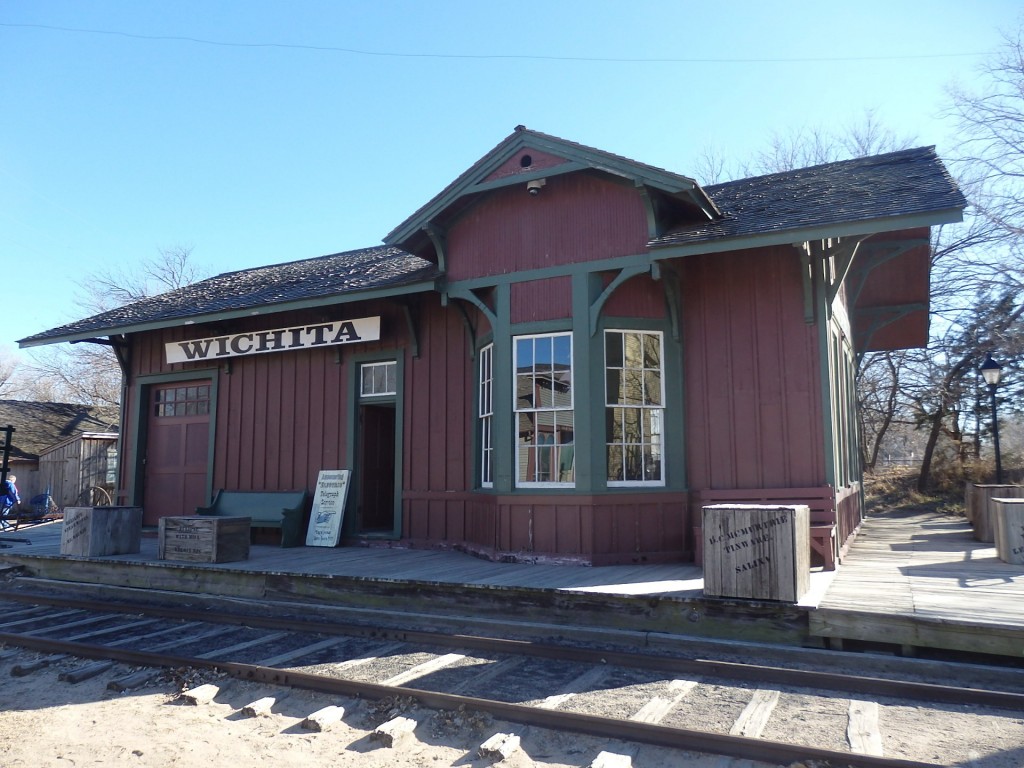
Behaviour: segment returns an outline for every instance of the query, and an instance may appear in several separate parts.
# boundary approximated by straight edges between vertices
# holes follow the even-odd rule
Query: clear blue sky
[[[0,353],[15,354],[15,340],[83,316],[72,300],[89,274],[157,255],[158,249],[191,246],[194,260],[215,273],[379,244],[384,235],[520,124],[691,176],[698,158],[709,145],[736,161],[751,158],[773,136],[816,127],[840,131],[871,110],[891,130],[948,153],[950,130],[938,117],[945,86],[955,77],[970,85],[977,65],[1019,21],[1019,1],[815,2],[570,1],[468,2],[281,0],[141,2],[137,0],[5,0],[0,6],[0,256],[5,275]]]

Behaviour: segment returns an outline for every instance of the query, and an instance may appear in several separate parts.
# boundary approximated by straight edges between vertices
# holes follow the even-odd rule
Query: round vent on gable
[[[529,168],[532,164],[532,156],[528,154],[525,154],[520,157],[520,166],[523,168]]]

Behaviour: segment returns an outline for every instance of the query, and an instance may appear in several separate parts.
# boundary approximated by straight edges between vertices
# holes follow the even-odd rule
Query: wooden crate
[[[222,563],[249,559],[251,518],[246,516],[186,516],[160,518],[158,532],[158,559],[210,563]]]
[[[808,591],[810,583],[809,509],[807,505],[772,506],[741,504],[719,504],[702,507],[702,518],[704,578],[704,594],[710,596],[773,600],[795,603]]]
[[[95,557],[108,555],[140,553],[141,545],[142,516],[142,507],[69,507],[64,509],[61,538],[61,555],[72,556]]]
[[[1024,486],[1008,484],[968,484],[965,497],[967,518],[972,523],[975,539],[982,542],[995,542],[994,506],[991,499],[997,498],[1024,498]]]
[[[1024,564],[1024,498],[992,498],[996,548],[999,559],[1005,562],[1015,564]]]

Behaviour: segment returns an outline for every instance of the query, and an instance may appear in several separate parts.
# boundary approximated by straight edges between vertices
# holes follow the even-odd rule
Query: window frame
[[[397,397],[397,361],[394,359],[363,362],[359,364],[359,399],[392,398]],[[366,391],[365,386],[366,381],[364,373],[368,370],[375,370],[384,369],[384,386],[386,391]],[[390,372],[393,386],[388,390],[388,378]],[[376,383],[376,376],[371,376],[371,382]]]
[[[494,368],[494,343],[492,342],[479,349],[478,384],[478,403],[477,414],[479,426],[479,468],[479,480],[482,488],[493,488],[494,451],[493,440],[494,412],[493,396]]]
[[[575,368],[573,335],[571,331],[555,331],[553,332],[516,334],[512,336],[513,458],[515,469],[514,487],[532,489],[544,488],[561,489],[572,489],[576,487],[575,470],[576,437],[575,386]],[[556,354],[554,347],[555,339],[566,339],[568,343],[568,404],[546,407],[520,407],[519,382],[521,376],[530,375],[536,381],[536,358],[537,342],[541,339],[552,339],[552,378]],[[519,421],[523,414],[539,414],[552,413],[552,442],[525,444],[520,443]],[[572,450],[569,454],[571,465],[571,480],[549,479],[522,479],[523,469],[521,450],[526,449],[528,458],[533,451],[533,476],[537,477],[542,460],[546,457],[548,470],[554,476],[561,476],[560,462],[564,457],[563,453],[567,447]],[[533,343],[532,374],[524,374],[519,371],[519,355],[520,343],[529,340]],[[566,418],[558,419],[558,413],[571,415],[572,442],[562,443],[555,442],[555,434],[560,424],[564,425],[571,422]],[[531,463],[527,457],[527,467]]]
[[[605,469],[605,478],[608,488],[639,488],[666,487],[666,451],[665,416],[667,407],[665,377],[665,334],[662,330],[617,327],[604,329],[602,336],[602,348],[604,379],[604,400],[603,404],[604,424],[602,443],[604,447]],[[645,447],[657,448],[659,477],[655,479],[611,479],[611,447],[618,446],[625,452],[626,445],[640,445],[642,455]],[[609,373],[613,370],[623,371],[632,370],[637,371],[645,389],[648,372],[657,371],[659,387],[657,404],[610,402]],[[644,414],[649,412],[651,422],[657,422],[659,431],[642,437],[650,438],[637,443],[628,443],[624,440],[617,442],[609,441],[609,427],[612,423],[615,409],[639,410],[639,422],[642,426],[646,422]],[[626,368],[625,339],[626,334],[658,337],[658,368],[647,368],[643,361],[640,368]],[[608,356],[608,334],[617,334],[623,341],[623,358],[620,366],[610,366]],[[646,468],[641,461],[645,475]]]

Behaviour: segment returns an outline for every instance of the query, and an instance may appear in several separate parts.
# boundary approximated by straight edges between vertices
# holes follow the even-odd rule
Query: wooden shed
[[[43,451],[39,456],[39,472],[38,485],[49,492],[53,500],[59,507],[72,506],[106,506],[114,502],[116,496],[117,478],[117,450],[118,432],[84,432],[73,436]]]
[[[960,220],[965,201],[932,148],[920,148],[710,186],[682,175],[520,127],[386,236],[381,246],[220,275],[171,293],[22,339],[22,347],[69,341],[112,343],[124,367],[127,385],[124,453],[119,484],[151,525],[163,516],[188,514],[220,489],[257,490],[313,489],[320,469],[353,469],[343,541],[458,548],[496,559],[602,564],[686,560],[696,556],[701,506],[727,500],[807,504],[818,533],[816,554],[825,564],[860,522],[861,492],[854,389],[855,356],[867,350],[922,346],[927,341],[930,226]]]
[[[78,457],[95,451],[104,452],[116,460],[119,413],[117,408],[81,404],[16,400],[0,400],[0,426],[11,425],[14,429],[10,459],[11,469],[17,477],[17,484],[25,508],[31,499],[46,492],[49,485],[55,502],[62,506],[75,503],[84,488],[75,489],[77,482],[70,483],[65,494],[58,496],[52,466],[44,471],[41,466],[44,456],[56,450],[60,451],[64,461],[71,455]],[[108,465],[104,479],[109,484],[109,471],[117,472],[115,467]],[[78,441],[85,434],[97,436],[88,440],[89,445]],[[94,466],[93,460],[87,458],[85,467]],[[62,470],[61,478],[68,474]],[[102,448],[100,444],[113,447]]]

